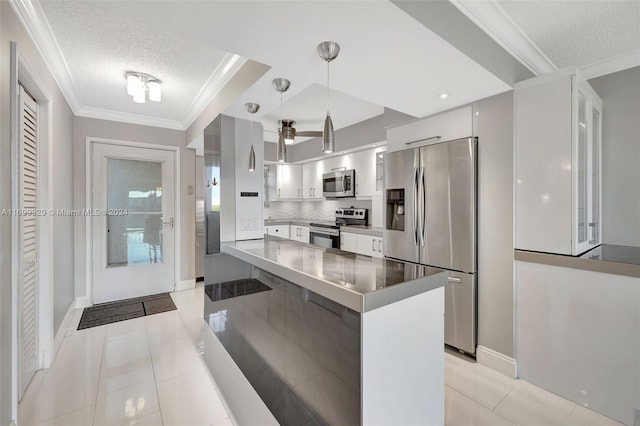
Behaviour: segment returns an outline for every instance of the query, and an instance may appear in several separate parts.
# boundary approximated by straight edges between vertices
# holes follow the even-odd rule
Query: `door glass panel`
[[[158,162],[116,159],[108,159],[107,176],[107,215],[106,221],[107,231],[107,266],[109,267],[156,263],[163,263],[162,221],[162,164]]]
[[[577,177],[578,205],[578,242],[581,243],[587,241],[587,128],[586,105],[586,98],[582,92],[578,92],[578,150],[577,154],[578,158]]]
[[[599,148],[600,126],[600,112],[594,108],[593,110],[592,135],[591,182],[591,188],[592,192],[591,197],[591,215],[592,237],[591,244],[599,244],[599,219],[600,191],[599,186],[600,178],[599,161],[600,155]]]

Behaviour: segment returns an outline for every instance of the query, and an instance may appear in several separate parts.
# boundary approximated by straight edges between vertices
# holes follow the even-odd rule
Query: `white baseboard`
[[[76,297],[75,302],[75,307],[78,308],[83,308],[92,306],[90,302],[90,300],[88,296],[84,296],[80,297]]]
[[[484,365],[509,377],[516,379],[517,377],[517,365],[515,359],[493,350],[482,346],[477,346],[476,355],[476,361],[480,364]]]
[[[194,279],[184,280],[178,282],[176,286],[175,291],[179,291],[193,289],[196,287],[196,282],[195,277]]]
[[[52,364],[55,358],[62,343],[67,330],[70,326],[77,303],[77,299],[69,305],[62,322],[55,334],[54,341],[54,354],[53,359],[49,359],[49,366]]]

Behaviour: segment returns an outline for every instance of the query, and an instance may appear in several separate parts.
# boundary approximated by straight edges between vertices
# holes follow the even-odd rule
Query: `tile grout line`
[[[495,412],[495,410],[510,394],[513,389],[509,389],[507,393],[505,395],[491,410],[493,412]],[[498,414],[500,413],[495,413]]]
[[[96,396],[94,401],[93,408],[92,425],[95,425],[96,420],[97,406],[97,402],[99,397],[99,393],[101,381],[101,375],[102,367],[104,362],[106,347],[107,331],[105,326],[104,332],[103,343],[102,347],[100,365],[98,369],[98,379],[97,383]]]
[[[156,396],[158,401],[159,414],[161,419],[162,425],[164,425],[164,419],[162,411],[162,406],[159,393],[158,382],[156,374],[155,367],[153,360],[153,357],[151,351],[151,343],[150,345],[148,330],[147,325],[146,316],[142,318],[144,318],[145,334],[152,368],[156,392]]]

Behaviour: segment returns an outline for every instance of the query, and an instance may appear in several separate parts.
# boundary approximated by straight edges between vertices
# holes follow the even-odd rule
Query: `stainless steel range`
[[[362,225],[366,226],[368,223],[368,209],[364,208],[346,207],[340,208],[335,212],[335,224],[330,222],[316,223],[310,223],[310,243],[321,246],[331,248],[340,248],[340,226],[347,225]]]

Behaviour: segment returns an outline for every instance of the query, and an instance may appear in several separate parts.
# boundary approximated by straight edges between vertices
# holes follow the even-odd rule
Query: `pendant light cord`
[[[329,65],[330,61],[327,61],[327,115],[330,115],[330,88],[329,84],[330,78],[330,74],[329,76],[330,69]]]

